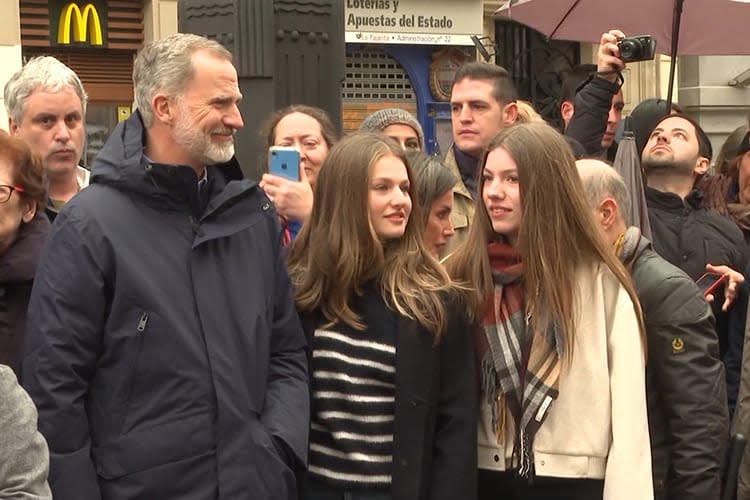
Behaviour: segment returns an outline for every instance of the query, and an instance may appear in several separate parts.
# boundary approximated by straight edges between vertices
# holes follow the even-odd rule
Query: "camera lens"
[[[639,57],[641,45],[637,41],[633,40],[623,40],[619,45],[620,54],[620,58],[624,60],[635,59]]]

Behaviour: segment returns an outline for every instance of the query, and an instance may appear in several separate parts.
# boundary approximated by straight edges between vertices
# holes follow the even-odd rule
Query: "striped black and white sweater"
[[[310,438],[309,473],[315,478],[335,486],[360,489],[377,488],[389,488],[391,481],[395,390],[396,334],[396,313],[387,307],[382,297],[372,287],[368,287],[364,296],[353,299],[351,305],[367,326],[365,330],[358,331],[345,324],[338,324],[329,328],[315,330],[312,342],[312,361],[311,372],[313,392]]]

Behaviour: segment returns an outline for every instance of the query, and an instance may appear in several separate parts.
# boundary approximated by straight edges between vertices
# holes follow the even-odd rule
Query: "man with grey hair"
[[[280,252],[281,232],[272,204],[254,181],[244,179],[234,155],[233,135],[244,125],[238,107],[241,96],[231,54],[218,43],[193,34],[176,34],[147,45],[137,56],[133,73],[138,109],[129,119],[119,124],[94,162],[91,185],[63,207],[52,230],[31,295],[23,383],[39,409],[39,428],[51,447],[50,484],[55,500],[192,500],[297,499],[296,474],[306,462],[309,403],[305,340],[293,303],[291,287]]]
[[[682,271],[659,256],[636,227],[627,227],[624,215],[630,202],[627,188],[618,173],[604,162],[597,160],[578,160],[577,166],[591,206],[596,225],[630,273],[642,308],[645,322],[648,360],[646,375],[649,423],[652,454],[653,480],[656,500],[693,500],[718,499],[720,495],[720,473],[728,436],[728,414],[723,364],[720,360],[718,340],[710,307],[696,284]]]
[[[89,183],[89,171],[79,165],[84,146],[87,97],[81,82],[74,71],[52,56],[34,57],[10,78],[4,89],[4,98],[9,121],[9,130],[11,134],[27,142],[42,158],[46,176],[48,180],[48,201],[45,212],[52,222],[61,207]]]

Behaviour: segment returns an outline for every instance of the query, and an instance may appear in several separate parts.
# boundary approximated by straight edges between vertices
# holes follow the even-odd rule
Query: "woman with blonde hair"
[[[516,102],[518,113],[516,123],[545,122],[544,118],[539,114],[530,102],[523,100],[517,100]]]
[[[308,500],[323,500],[347,498],[402,500],[473,498],[476,490],[476,427],[477,411],[476,370],[467,320],[457,305],[454,289],[448,275],[422,242],[419,206],[414,202],[414,180],[402,147],[382,134],[356,133],[342,140],[331,150],[317,179],[317,198],[310,216],[293,245],[287,266],[295,289],[295,301],[309,340],[312,403],[308,481],[303,489]]]
[[[597,231],[569,148],[563,137],[543,122],[510,126],[493,139],[481,161],[477,207],[468,238],[445,263],[450,274],[471,291],[466,298],[476,325],[475,350],[480,361],[479,498],[584,500],[647,499],[653,498],[645,396],[643,328],[640,309],[627,273]]]

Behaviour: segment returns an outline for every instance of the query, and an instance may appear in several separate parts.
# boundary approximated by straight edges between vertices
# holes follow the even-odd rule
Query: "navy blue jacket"
[[[292,301],[290,284],[279,253],[280,227],[271,204],[255,182],[241,178],[237,163],[209,167],[208,204],[200,202],[195,171],[185,166],[151,164],[143,154],[145,132],[138,112],[117,127],[94,164],[92,184],[67,203],[56,219],[34,284],[29,309],[24,384],[39,409],[39,428],[49,443],[51,458],[50,483],[55,499],[120,500],[296,499],[295,469],[306,461],[309,403],[304,335]]]

